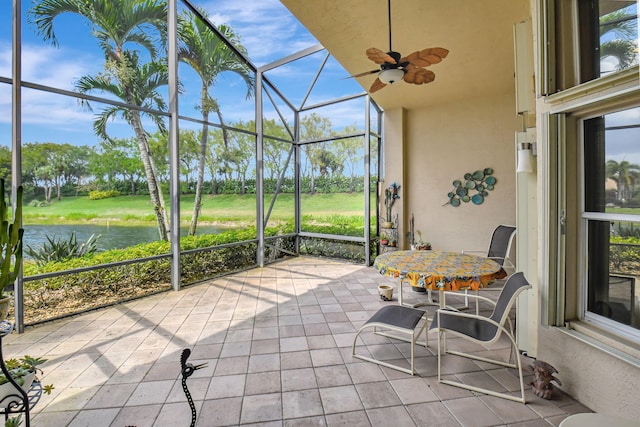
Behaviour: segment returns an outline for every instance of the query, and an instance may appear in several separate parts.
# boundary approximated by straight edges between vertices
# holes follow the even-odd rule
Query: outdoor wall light
[[[397,81],[401,80],[404,76],[405,72],[403,70],[395,68],[396,69],[386,69],[380,72],[378,77],[381,82],[385,84],[392,84]]]
[[[518,144],[517,163],[517,173],[533,173],[533,164],[534,150],[535,148],[532,143],[522,143]]]

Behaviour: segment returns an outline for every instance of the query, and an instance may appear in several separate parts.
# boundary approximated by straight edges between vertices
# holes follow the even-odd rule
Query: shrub
[[[618,222],[613,229],[614,235],[621,237],[627,237],[640,238],[640,228],[636,227],[633,223],[628,223],[626,226],[623,222]]]
[[[610,240],[611,245],[610,246],[609,261],[612,270],[618,272],[635,271],[634,264],[640,261],[640,238],[634,237],[624,237],[612,236]]]
[[[89,193],[89,199],[92,200],[96,200],[108,198],[116,197],[120,196],[120,192],[116,190],[108,190],[102,191],[98,190],[94,190],[90,192]]]
[[[29,202],[28,206],[33,207],[45,207],[50,205],[45,201],[41,201],[37,200],[34,199]]]
[[[73,258],[85,257],[96,252],[97,248],[96,244],[101,235],[92,234],[87,241],[83,243],[77,241],[76,233],[73,231],[67,240],[58,240],[54,237],[45,236],[47,240],[41,248],[35,249],[27,245],[25,251],[30,257],[34,259],[37,265],[43,265],[52,262],[61,262]]]

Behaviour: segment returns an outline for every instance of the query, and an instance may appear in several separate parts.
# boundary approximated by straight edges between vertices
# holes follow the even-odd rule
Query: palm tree
[[[600,36],[601,40],[606,35],[613,34],[616,38],[603,42],[600,47],[600,54],[601,58],[609,56],[615,57],[618,61],[617,70],[625,69],[631,66],[637,59],[637,15],[628,13],[623,9],[619,9],[600,17]]]
[[[56,17],[65,13],[72,13],[82,16],[89,21],[92,34],[97,40],[106,57],[105,73],[93,77],[89,76],[81,78],[77,85],[77,89],[82,92],[101,90],[114,94],[128,104],[140,107],[153,105],[159,108],[164,108],[164,102],[157,91],[158,87],[167,83],[167,78],[165,66],[153,61],[141,67],[137,53],[126,50],[125,45],[132,44],[144,47],[149,53],[152,59],[156,59],[158,42],[166,39],[167,2],[156,0],[42,0],[29,10],[29,20],[37,26],[38,34],[55,46],[58,44],[53,25]],[[136,136],[158,225],[160,239],[168,240],[168,224],[165,205],[144,129],[142,125],[140,110],[112,107],[104,110],[96,119],[93,127],[99,135],[106,137],[106,120],[120,113],[132,127]],[[160,119],[151,115],[161,130],[165,130],[164,125]],[[157,40],[151,36],[154,28],[158,36]],[[145,77],[152,80],[144,81]]]
[[[251,96],[254,83],[253,78],[247,66],[228,44],[211,29],[204,21],[190,12],[185,12],[180,17],[178,24],[178,31],[181,44],[177,51],[179,60],[189,65],[199,76],[201,80],[200,99],[200,107],[203,122],[201,135],[197,182],[193,213],[188,235],[195,235],[201,206],[208,138],[209,134],[208,129],[209,114],[213,112],[217,115],[222,128],[223,137],[225,148],[229,147],[229,138],[217,100],[209,93],[219,74],[228,71],[236,73],[245,81],[247,88],[247,97]],[[227,25],[220,25],[216,29],[241,52],[245,54],[246,50],[240,43],[239,37]]]
[[[640,171],[640,166],[629,162],[625,160],[618,162],[615,160],[608,160],[606,164],[606,170],[607,176],[615,181],[617,185],[617,199],[622,202],[630,200],[633,192],[633,186],[635,182],[635,178]]]
[[[125,50],[124,55],[127,59],[119,63],[112,62],[112,67],[107,67],[108,71],[95,76],[83,76],[76,84],[76,89],[81,93],[96,91],[112,94],[128,104],[136,105],[150,109],[165,110],[167,105],[157,89],[168,83],[168,72],[165,64],[153,61],[139,66],[137,54]],[[147,134],[142,125],[142,111],[119,106],[113,106],[102,109],[94,122],[94,130],[97,135],[106,140],[110,139],[106,130],[106,126],[109,120],[120,115],[133,127],[141,157],[147,156],[143,163],[152,202],[157,221],[160,238],[164,240],[168,240],[168,228],[164,200],[161,190],[156,166],[152,156]],[[162,118],[154,114],[148,114],[163,134],[167,132]],[[121,76],[126,74],[126,78]]]

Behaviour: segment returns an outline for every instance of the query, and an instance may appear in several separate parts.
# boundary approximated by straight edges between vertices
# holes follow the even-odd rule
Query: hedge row
[[[364,192],[364,176],[357,176],[353,178],[340,175],[325,175],[315,177],[311,186],[312,181],[310,177],[302,177],[300,182],[302,193],[329,193]],[[256,179],[250,179],[242,180],[236,179],[227,180],[205,181],[203,190],[205,194],[256,194]],[[88,192],[70,181],[61,187],[61,195],[64,197],[68,196],[87,195],[91,198],[93,193],[100,196],[107,195],[112,192],[129,196],[132,192],[132,183],[127,180],[114,180],[109,183],[109,190],[97,190]],[[44,189],[25,184],[25,200],[38,199],[44,198]],[[291,177],[287,177],[280,181],[280,191],[284,193],[293,193],[295,189],[295,180]],[[265,178],[263,183],[265,192],[272,193],[277,189],[279,178]],[[195,194],[195,182],[180,182],[180,194]],[[148,194],[146,180],[136,180],[133,186],[137,195]],[[377,178],[372,175],[370,185],[372,189],[377,187]],[[162,184],[163,191],[168,193],[168,184]],[[103,189],[107,184],[102,184]],[[94,185],[100,185],[96,181]]]
[[[610,241],[611,243],[609,257],[610,269],[615,272],[635,274],[638,270],[638,264],[640,261],[640,238],[634,237],[629,237],[611,236]]]

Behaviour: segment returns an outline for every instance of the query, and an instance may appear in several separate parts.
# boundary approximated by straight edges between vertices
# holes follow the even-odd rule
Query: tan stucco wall
[[[404,112],[403,133],[397,125],[398,111],[386,111],[386,178],[398,181],[403,176],[401,198],[406,228],[411,212],[415,217],[415,225],[435,249],[450,250],[486,250],[493,229],[500,224],[515,224],[515,150],[514,135],[521,125],[515,113],[513,91],[488,98],[468,98],[461,102],[442,104],[435,108],[408,111]],[[448,205],[447,193],[453,190],[452,182],[457,179],[463,180],[464,173],[491,167],[498,182],[483,204],[463,203],[458,207]],[[404,141],[403,155],[399,156],[395,143]]]
[[[595,412],[615,415],[631,419],[640,420],[640,395],[638,389],[640,382],[640,369],[632,365],[565,334],[554,328],[539,328],[539,353],[538,358],[549,363],[559,371],[556,375],[562,382],[561,389]]]

